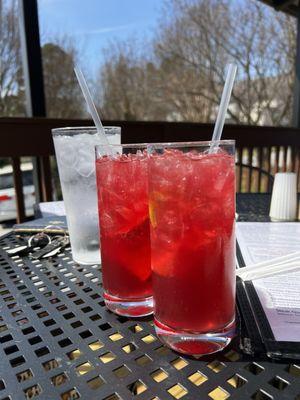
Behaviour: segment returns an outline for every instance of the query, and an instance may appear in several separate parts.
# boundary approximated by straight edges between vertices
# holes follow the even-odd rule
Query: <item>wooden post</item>
[[[44,91],[43,73],[38,20],[38,11],[37,0],[19,0],[19,18],[21,45],[24,76],[26,99],[26,111],[28,117],[46,117],[46,107]],[[48,185],[44,182],[45,176],[47,176],[51,183],[51,171],[48,169],[46,175],[43,172],[42,163],[36,157],[32,157],[33,169],[33,178],[35,189],[36,203],[51,198],[51,195],[44,197],[44,187]]]
[[[23,187],[22,174],[20,166],[20,158],[18,157],[14,157],[10,160],[12,160],[13,172],[13,176],[15,192],[16,201],[17,217],[17,223],[23,222],[25,219],[25,205],[24,200]]]

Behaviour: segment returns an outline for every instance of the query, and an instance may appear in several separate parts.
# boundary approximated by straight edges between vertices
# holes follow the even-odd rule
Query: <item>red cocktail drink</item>
[[[148,171],[147,153],[140,151],[140,147],[132,145],[115,146],[127,154],[119,154],[99,156],[96,162],[96,171],[98,194],[100,236],[104,293],[106,305],[113,311],[119,314],[131,316],[149,315],[152,311],[152,294],[150,252],[150,233],[148,203]]]
[[[182,144],[165,146],[159,145],[150,146],[149,173],[149,203],[151,226],[151,259],[153,275],[154,311],[157,332],[161,339],[177,351],[197,355],[218,351],[228,344],[234,332],[235,304],[235,234],[234,230],[235,210],[235,165],[233,153],[233,142],[223,141],[218,150],[209,154],[207,143],[190,144],[184,148]]]

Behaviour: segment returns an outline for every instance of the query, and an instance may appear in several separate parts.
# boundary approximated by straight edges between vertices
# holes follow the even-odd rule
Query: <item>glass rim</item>
[[[119,147],[126,148],[144,148],[146,149],[149,144],[150,143],[137,143],[129,144],[131,143],[128,143],[124,144],[97,144],[95,147],[95,148],[97,152],[98,148],[108,147],[115,148],[121,148]]]
[[[76,132],[86,131],[97,132],[97,128],[94,126],[75,126],[73,127],[68,127],[52,128],[51,131],[53,136],[59,135],[65,132],[67,133]],[[110,134],[116,134],[120,133],[118,131],[122,132],[121,131],[121,127],[119,126],[103,126],[104,130],[111,130],[113,131],[116,130]]]
[[[139,148],[137,147],[147,148],[151,146],[156,147],[154,148],[161,147],[197,147],[207,147],[213,145],[211,144],[221,145],[219,146],[226,145],[235,145],[236,141],[233,139],[224,139],[226,140],[212,141],[198,141],[176,142],[166,142],[144,143],[137,143],[129,144],[131,143],[121,144],[99,144],[95,146],[95,149],[106,147],[108,146],[112,148],[120,147],[120,146],[124,148]]]
[[[213,144],[220,146],[225,145],[235,145],[236,141],[233,139],[223,139],[225,140],[211,141],[213,140],[205,141],[196,141],[176,142],[166,142],[158,143],[160,142],[152,143],[148,143],[147,147],[148,146],[152,146],[156,148],[159,147],[167,147],[165,148],[173,147],[177,148],[184,147],[208,147],[212,145]]]

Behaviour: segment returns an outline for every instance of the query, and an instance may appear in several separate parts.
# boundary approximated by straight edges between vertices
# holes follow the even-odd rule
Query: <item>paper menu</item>
[[[39,203],[39,207],[43,217],[55,215],[60,216],[65,216],[66,214],[64,203],[63,201],[56,201],[54,202],[43,202]]]
[[[293,341],[300,342],[300,264],[299,271],[254,280],[253,283],[276,340],[279,341]],[[245,264],[248,265],[268,260],[278,256],[289,254],[300,250],[300,223],[269,223],[241,222],[237,224],[237,239]]]

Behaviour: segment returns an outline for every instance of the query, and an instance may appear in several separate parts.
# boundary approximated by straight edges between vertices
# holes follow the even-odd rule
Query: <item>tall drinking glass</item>
[[[152,314],[153,309],[151,275],[150,250],[150,233],[148,203],[148,159],[145,145],[137,144],[109,146],[109,152],[106,146],[96,146],[96,171],[98,194],[99,218],[102,265],[102,272],[105,302],[108,308],[117,314],[136,317]]]
[[[217,148],[210,152],[211,142],[177,143],[148,145],[149,161],[149,200],[151,243],[151,255],[155,324],[157,334],[161,340],[176,351],[197,356],[221,350],[229,343],[235,332],[235,174],[234,141],[220,141]]]
[[[95,145],[99,144],[99,138],[95,127],[73,127],[71,128],[63,128],[53,129],[52,132],[62,191],[65,206],[73,258],[77,263],[89,265],[100,263],[99,238],[95,168]],[[121,127],[104,127],[109,143],[120,143],[121,137]]]

